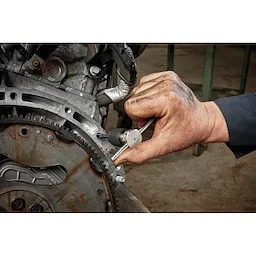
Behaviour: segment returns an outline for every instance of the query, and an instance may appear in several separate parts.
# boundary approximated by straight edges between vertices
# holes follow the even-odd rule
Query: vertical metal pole
[[[211,100],[212,87],[212,83],[213,69],[214,65],[215,49],[216,45],[214,44],[208,44],[206,50],[205,60],[204,73],[203,81],[202,94],[202,100],[205,101]]]
[[[249,67],[250,62],[251,50],[251,45],[246,45],[244,56],[244,59],[242,73],[240,84],[240,90],[243,94],[245,92],[247,80]]]
[[[174,47],[175,49],[174,44],[168,44],[168,48],[167,61],[167,70],[174,70]]]
[[[211,100],[212,86],[212,80],[214,63],[215,51],[216,45],[214,44],[208,44],[206,48],[205,62],[204,67],[204,73],[202,91],[202,100],[205,101]],[[207,148],[208,144],[206,143],[202,144],[198,144],[193,146],[192,149],[192,154],[196,156],[200,156],[204,151]]]

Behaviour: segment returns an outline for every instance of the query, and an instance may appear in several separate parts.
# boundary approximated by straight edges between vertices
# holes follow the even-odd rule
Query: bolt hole
[[[98,189],[97,192],[100,197],[103,193],[104,192],[103,189]]]
[[[10,98],[13,100],[17,98],[17,94],[13,92],[11,93],[10,94]]]
[[[70,114],[71,113],[71,109],[67,107],[66,106],[65,111],[66,113]]]
[[[26,136],[28,133],[28,129],[26,128],[22,128],[21,130],[21,134],[22,136]]]
[[[17,211],[23,211],[25,209],[26,203],[24,199],[22,198],[17,198],[13,200],[11,204],[12,210]]]

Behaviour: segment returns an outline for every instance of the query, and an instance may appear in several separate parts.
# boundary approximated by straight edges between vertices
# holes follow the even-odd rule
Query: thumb
[[[152,138],[139,144],[126,150],[118,157],[114,163],[116,166],[126,162],[137,163],[141,163],[149,159],[154,158],[163,153],[164,145],[165,145],[164,141],[160,140],[158,139],[160,138]]]

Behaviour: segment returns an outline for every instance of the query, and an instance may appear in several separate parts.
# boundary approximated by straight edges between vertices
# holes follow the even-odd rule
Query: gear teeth
[[[66,133],[66,130],[64,126],[62,126],[61,128],[60,126],[59,132],[62,133]]]
[[[118,201],[115,191],[117,184],[113,179],[108,170],[104,162],[104,161],[94,148],[84,139],[80,136],[74,133],[74,131],[59,125],[48,119],[44,116],[34,116],[31,114],[24,115],[20,114],[18,117],[8,114],[7,117],[5,115],[1,115],[0,120],[0,125],[3,124],[13,123],[15,120],[15,123],[26,123],[41,126],[52,130],[57,131],[62,134],[71,138],[75,142],[81,146],[84,150],[96,160],[98,161],[103,171],[110,190],[110,197],[112,198],[113,208],[115,212],[120,212],[119,208]]]

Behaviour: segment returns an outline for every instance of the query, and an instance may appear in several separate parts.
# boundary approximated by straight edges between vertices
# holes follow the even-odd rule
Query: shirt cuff
[[[227,124],[229,135],[229,142],[227,145],[235,155],[238,158],[251,152],[256,149],[256,97],[255,92],[227,98],[218,99],[215,102],[219,107],[222,112]]]

